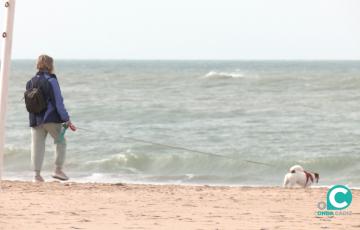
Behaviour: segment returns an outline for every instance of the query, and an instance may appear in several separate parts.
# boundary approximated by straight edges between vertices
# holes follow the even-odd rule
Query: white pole
[[[1,35],[3,39],[2,44],[1,66],[0,79],[0,182],[2,178],[3,166],[3,161],[5,146],[5,132],[6,112],[8,92],[8,85],[10,69],[11,59],[12,38],[13,32],[13,28],[15,8],[15,0],[4,0],[5,13],[4,16],[4,31]]]

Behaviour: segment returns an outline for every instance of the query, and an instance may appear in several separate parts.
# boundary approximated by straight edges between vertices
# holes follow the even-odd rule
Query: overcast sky
[[[163,0],[17,0],[14,33],[13,58],[35,58],[42,53],[46,53],[58,59],[252,59],[360,59],[360,0],[354,0]]]

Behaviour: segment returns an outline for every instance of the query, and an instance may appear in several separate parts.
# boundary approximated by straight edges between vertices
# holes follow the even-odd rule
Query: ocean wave
[[[263,157],[254,155],[254,159],[247,158],[245,153],[236,156],[232,155],[224,155],[224,157],[185,152],[177,152],[165,154],[159,153],[138,153],[128,149],[122,152],[107,155],[99,159],[90,155],[84,159],[77,157],[73,158],[69,155],[66,163],[69,169],[78,171],[105,172],[123,172],[136,174],[139,173],[157,173],[166,175],[167,173],[178,174],[178,173],[190,175],[198,174],[229,175],[238,172],[245,172],[248,170],[256,174],[257,172],[253,172],[255,167],[258,171],[271,171],[286,172],[293,164],[300,164],[309,170],[318,171],[338,171],[351,170],[360,171],[360,156],[350,155],[345,157],[341,156],[316,156],[310,157],[290,156],[286,158],[279,159],[272,157]],[[30,150],[26,149],[7,146],[5,149],[5,163],[8,168],[18,168],[14,166],[28,166],[30,158]],[[272,165],[271,167],[248,162],[248,160]]]
[[[8,145],[5,147],[4,156],[4,169],[12,171],[13,170],[25,169],[29,168],[30,158],[30,149],[20,148],[17,147],[12,145]]]
[[[211,71],[204,75],[204,78],[232,78],[234,79],[239,78],[243,78],[245,75],[242,73],[237,71],[235,72],[221,72],[215,71]]]
[[[258,159],[249,159],[244,156],[225,156],[225,158],[193,153],[153,154],[127,152],[115,154],[99,160],[92,160],[79,165],[85,166],[88,169],[110,172],[114,172],[122,170],[132,173],[162,173],[166,175],[179,173],[193,176],[194,174],[231,175],[235,173],[251,173],[256,174],[260,171],[285,172],[294,164],[300,164],[309,170],[318,171],[326,171],[330,172],[334,171],[355,170],[360,170],[360,157],[356,156],[340,157],[333,156],[313,157],[307,158],[293,157],[286,159],[269,159],[258,157]],[[264,165],[248,162],[248,160],[271,165],[271,166]],[[252,171],[257,168],[257,171]]]
[[[255,156],[252,160],[244,154],[237,156],[227,156],[231,158],[224,158],[191,153],[180,152],[168,154],[148,153],[138,153],[130,150],[102,157],[97,159],[90,156],[84,158],[68,158],[66,165],[67,172],[71,174],[77,181],[116,182],[117,181],[153,183],[179,183],[220,184],[275,185],[280,185],[284,175],[292,165],[301,164],[305,169],[320,173],[320,185],[330,185],[335,183],[346,184],[353,186],[360,186],[360,156],[349,156],[345,157],[339,156],[305,157],[295,156],[279,159],[275,157],[265,157]],[[22,172],[30,169],[30,155],[28,150],[22,149],[11,148],[6,150],[5,159],[5,170],[10,173],[13,172]],[[52,160],[47,160],[43,171],[52,170]],[[250,163],[245,160],[258,161],[272,165],[270,166]]]

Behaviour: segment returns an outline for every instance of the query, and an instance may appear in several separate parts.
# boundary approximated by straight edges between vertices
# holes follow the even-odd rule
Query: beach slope
[[[52,182],[37,184],[28,182],[4,181],[1,184],[2,189],[0,193],[0,229],[360,229],[360,190],[352,190],[353,196],[352,205],[345,211],[351,211],[352,215],[328,217],[316,216],[318,202],[326,201],[327,188],[300,189],[285,189],[277,187],[262,187],[258,188],[248,187],[192,186],[170,185],[97,184],[60,183]]]

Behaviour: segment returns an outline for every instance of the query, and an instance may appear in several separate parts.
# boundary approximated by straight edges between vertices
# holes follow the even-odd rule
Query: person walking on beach
[[[30,79],[26,84],[25,101],[27,109],[29,113],[29,121],[31,129],[31,134],[32,138],[31,145],[31,161],[34,172],[35,170],[34,182],[44,182],[44,178],[40,174],[44,158],[45,150],[45,142],[48,132],[54,140],[55,147],[55,169],[52,177],[61,180],[67,180],[69,179],[63,171],[63,167],[66,153],[66,142],[64,138],[61,138],[61,134],[63,123],[65,123],[65,127],[70,127],[74,132],[77,128],[71,123],[69,115],[64,105],[60,87],[55,74],[53,73],[54,69],[54,63],[53,58],[47,55],[40,55],[38,58],[36,67],[38,71],[35,76]]]

